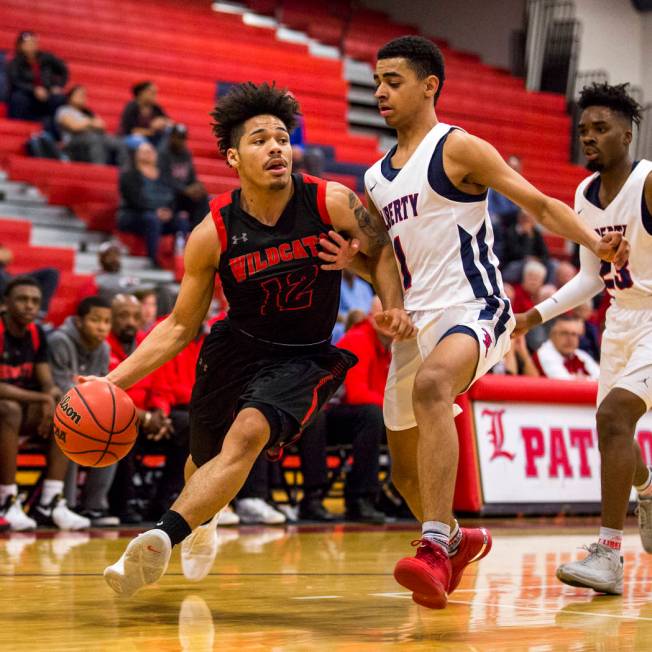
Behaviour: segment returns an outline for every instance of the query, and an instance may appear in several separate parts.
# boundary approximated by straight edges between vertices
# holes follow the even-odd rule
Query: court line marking
[[[598,612],[589,612],[574,610],[569,610],[564,608],[556,609],[549,609],[541,607],[529,607],[512,604],[494,603],[485,603],[474,601],[447,600],[449,604],[456,604],[491,607],[502,608],[504,607],[518,610],[522,610],[531,612],[559,614],[563,609],[563,613],[587,616],[613,618],[624,620],[631,620],[652,621],[652,617],[636,616],[632,616],[617,614],[610,614]]]
[[[344,596],[334,595],[322,595],[320,596],[304,596],[294,597],[291,599],[296,600],[309,600],[330,599],[338,599],[343,597]]]

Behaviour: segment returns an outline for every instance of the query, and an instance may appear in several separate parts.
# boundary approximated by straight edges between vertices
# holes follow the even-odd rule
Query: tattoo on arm
[[[350,190],[349,195],[349,206],[353,213],[360,229],[369,239],[371,248],[374,249],[381,248],[389,242],[389,236],[384,226],[375,215],[366,210],[354,192]]]

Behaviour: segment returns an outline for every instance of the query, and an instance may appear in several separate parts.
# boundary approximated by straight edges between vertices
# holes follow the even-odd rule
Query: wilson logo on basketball
[[[73,421],[77,424],[79,424],[81,419],[81,415],[72,408],[69,404],[70,397],[66,394],[63,399],[60,403],[59,406],[63,412],[65,414]]]
[[[55,425],[53,425],[53,430],[54,436],[60,440],[64,443],[66,442],[66,432]]]

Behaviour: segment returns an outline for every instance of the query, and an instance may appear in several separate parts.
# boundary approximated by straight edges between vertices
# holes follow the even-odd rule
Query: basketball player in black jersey
[[[299,108],[293,97],[273,86],[248,83],[233,88],[212,114],[219,147],[239,176],[241,188],[212,200],[210,213],[189,237],[185,254],[185,274],[174,310],[127,359],[105,378],[126,389],[176,355],[196,334],[210,305],[217,270],[230,306],[228,317],[214,326],[201,351],[191,405],[191,438],[185,489],[155,527],[132,540],[119,561],[105,570],[106,581],[118,594],[129,595],[160,578],[166,570],[172,546],[182,542],[183,575],[192,580],[202,579],[209,571],[217,550],[216,522],[220,510],[234,498],[263,448],[273,453],[294,440],[336,390],[355,361],[354,355],[330,345],[329,339],[337,317],[341,273],[321,268],[319,241],[332,231],[345,231],[358,242],[384,309],[385,324],[397,339],[414,335],[412,324],[403,309],[401,285],[386,230],[369,215],[353,192],[341,185],[305,175],[293,174],[289,135]]]

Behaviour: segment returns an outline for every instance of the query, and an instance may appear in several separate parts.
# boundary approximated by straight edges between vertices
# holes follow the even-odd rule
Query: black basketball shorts
[[[312,421],[320,409],[333,395],[342,383],[348,371],[358,360],[351,352],[327,344],[299,351],[294,348],[263,345],[257,341],[238,332],[226,319],[216,323],[204,343],[198,360],[196,378],[190,406],[190,453],[194,464],[201,466],[220,452],[225,437],[239,411],[244,407],[252,406],[262,411],[270,425],[271,432],[267,448],[281,446],[291,441]]]

